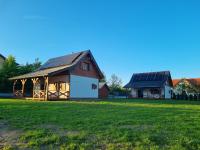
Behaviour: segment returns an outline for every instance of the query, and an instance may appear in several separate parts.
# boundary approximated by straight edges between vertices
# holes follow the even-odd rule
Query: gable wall
[[[89,77],[99,79],[100,79],[98,72],[93,62],[91,61],[89,56],[87,56],[87,57],[83,59],[83,60],[79,62],[71,72],[72,75],[75,75]],[[89,63],[90,65],[90,70],[88,71],[82,70],[81,65],[83,62]]]

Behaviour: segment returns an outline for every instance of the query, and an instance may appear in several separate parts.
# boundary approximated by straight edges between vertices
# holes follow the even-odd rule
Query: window
[[[66,83],[59,83],[60,91],[66,91]]]
[[[82,63],[82,70],[87,71],[91,70],[90,69],[90,64],[88,63],[84,63],[86,62]]]
[[[49,85],[49,91],[56,91],[56,83],[52,83],[50,84]]]
[[[96,84],[92,84],[92,89],[95,90],[97,89],[97,85]]]

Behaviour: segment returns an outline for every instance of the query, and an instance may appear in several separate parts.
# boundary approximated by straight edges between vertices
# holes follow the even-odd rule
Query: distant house
[[[140,73],[133,74],[133,75],[130,81],[126,86],[125,84],[125,88],[127,88],[131,89],[131,92],[130,97],[135,98],[154,98],[159,99],[163,98],[166,99],[170,99],[172,96],[172,91],[173,85],[171,75],[169,71],[164,71],[160,72],[156,72]]]
[[[26,97],[26,82],[32,83],[32,93],[31,97],[35,99],[42,99],[46,100],[51,99],[64,99],[87,98],[98,98],[99,94],[98,85],[99,87],[99,80],[103,78],[103,75],[94,58],[90,50],[86,50],[88,51],[84,51],[50,59],[36,71],[31,73],[11,78],[11,80],[14,80],[13,91],[15,96],[20,97]]]
[[[99,98],[108,98],[110,89],[109,89],[108,85],[104,82],[100,82],[99,85]]]
[[[173,81],[173,85],[174,91],[176,94],[180,94],[184,91],[183,90],[187,93],[190,94],[195,93],[199,93],[200,89],[200,78],[183,78],[181,79],[174,79]],[[185,87],[186,86],[188,87]]]
[[[2,68],[3,64],[6,59],[1,53],[0,55],[0,70]]]

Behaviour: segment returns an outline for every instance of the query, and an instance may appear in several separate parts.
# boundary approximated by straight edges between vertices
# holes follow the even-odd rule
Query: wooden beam
[[[24,90],[25,84],[27,80],[28,79],[21,79],[22,87],[22,97],[24,97]]]
[[[13,94],[15,97],[15,86],[17,82],[17,80],[15,80],[13,84]]]
[[[35,86],[39,79],[40,78],[33,78],[31,79],[33,83],[33,100],[35,98],[34,95],[34,90]]]
[[[57,82],[57,99],[59,99],[60,95],[60,86],[61,82]]]
[[[40,78],[33,78],[31,79],[34,85],[35,84],[36,84],[39,79]]]
[[[48,100],[48,94],[49,82],[49,78],[47,77],[45,77],[45,100]]]

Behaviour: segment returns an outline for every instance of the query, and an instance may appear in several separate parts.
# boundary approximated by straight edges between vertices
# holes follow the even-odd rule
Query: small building
[[[104,98],[108,98],[110,89],[109,89],[108,85],[104,82],[100,82],[99,85],[99,98],[103,99]]]
[[[188,94],[195,94],[200,93],[200,78],[183,78],[181,79],[173,79],[173,90],[175,94],[182,94],[183,90],[184,91]]]
[[[172,95],[172,91],[173,85],[171,75],[169,71],[164,71],[160,72],[156,72],[140,73],[133,74],[133,75],[129,83],[123,87],[126,88],[131,89],[131,92],[130,97],[133,98],[141,98],[166,99],[171,99]]]
[[[13,87],[13,92],[14,96],[19,97],[29,97],[35,99],[41,99],[45,100],[54,99],[66,99],[89,98],[98,98],[99,94],[98,85],[99,87],[99,80],[103,78],[103,75],[94,58],[90,50],[86,50],[88,51],[84,51],[50,59],[40,67],[37,71],[23,75],[11,78],[14,82]],[[27,89],[30,89],[32,91],[30,95],[27,95]],[[28,88],[25,84],[29,83]],[[33,86],[30,88],[30,84]]]
[[[2,68],[4,61],[5,63],[6,58],[1,54],[0,55],[0,69]]]

